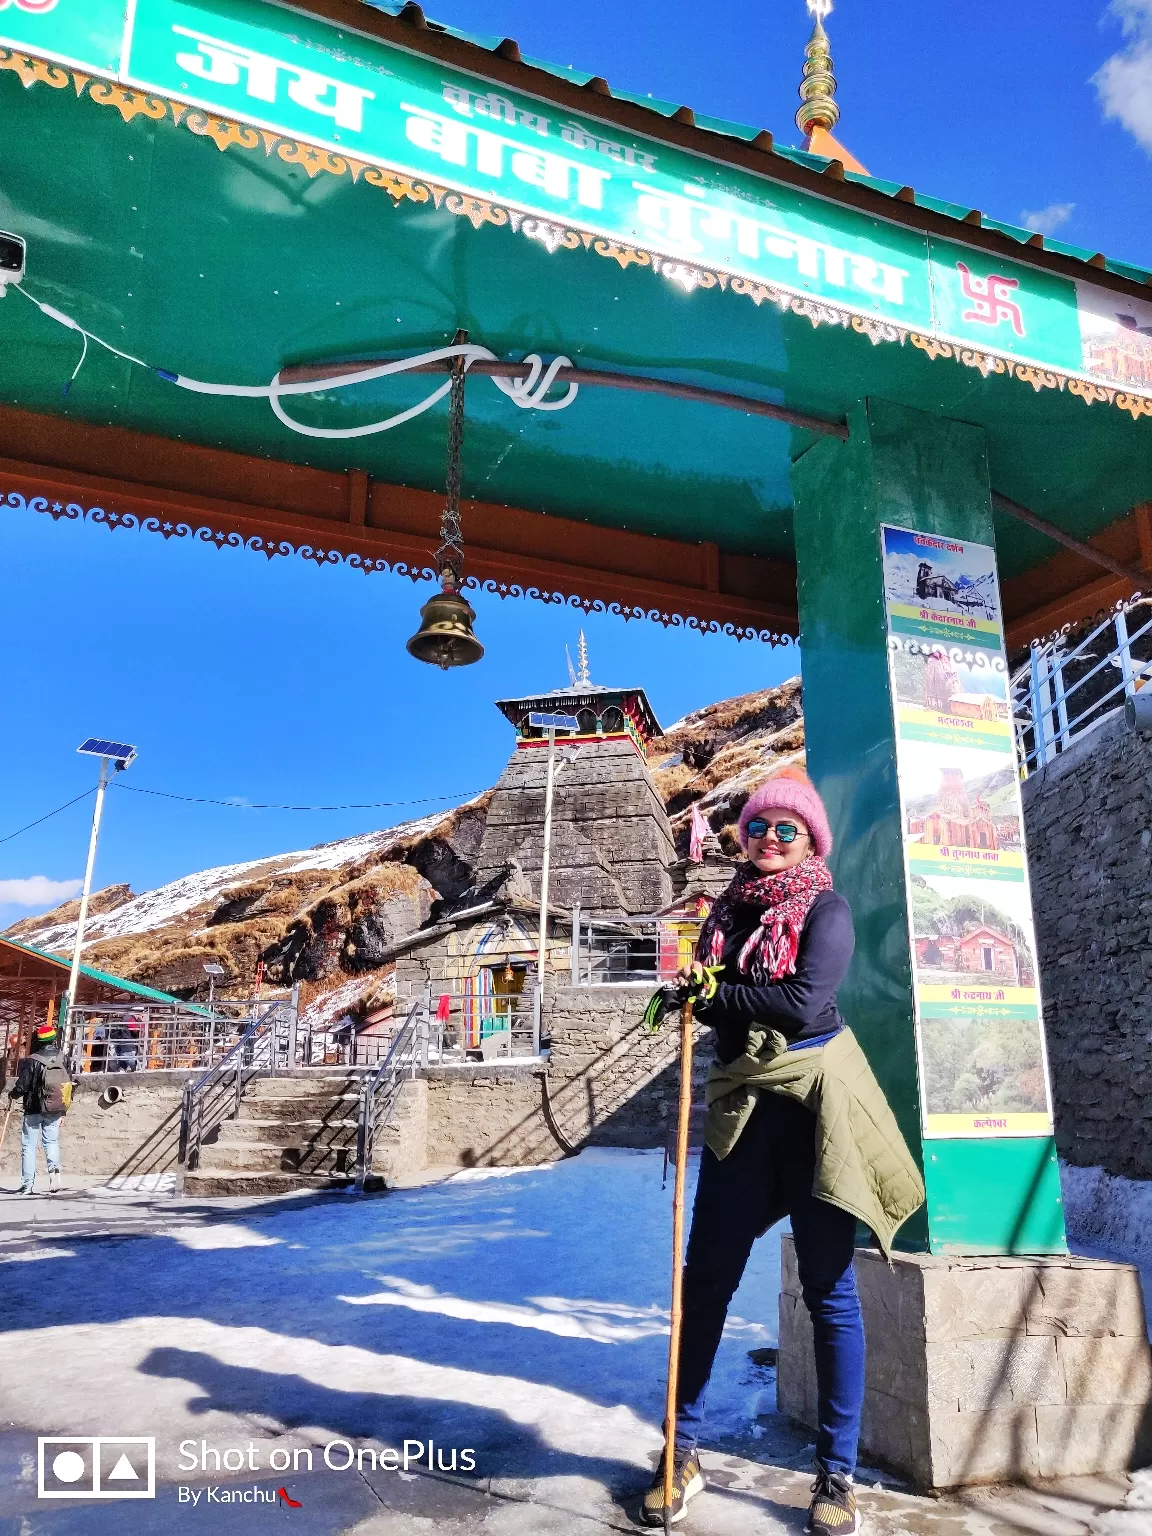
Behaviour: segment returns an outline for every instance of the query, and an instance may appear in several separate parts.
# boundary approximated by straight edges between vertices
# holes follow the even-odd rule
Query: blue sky
[[[642,683],[665,722],[716,698],[779,682],[798,669],[795,649],[780,651],[530,603],[480,599],[478,629],[488,650],[483,665],[441,676],[410,660],[402,648],[429,589],[395,578],[183,544],[0,510],[0,611],[7,671],[0,766],[0,838],[89,787],[96,766],[73,749],[90,732],[136,742],[141,756],[126,780],[139,787],[219,799],[305,803],[408,801],[476,792],[494,781],[512,740],[491,700],[564,682],[564,649],[585,622],[597,681]],[[838,136],[874,172],[1134,262],[1152,263],[1152,0],[966,1],[841,1],[829,21],[843,114]],[[707,8],[677,0],[534,0],[428,0],[429,14],[469,30],[515,36],[525,53],[594,70],[616,84],[771,129],[783,142],[796,142],[792,116],[808,23],[802,0],[712,0]],[[420,814],[430,806],[308,814],[191,805],[117,788],[110,792],[96,884],[126,881],[139,891],[200,867],[306,846]],[[0,847],[0,926],[60,899],[29,881],[75,882],[82,871],[91,801],[85,801]]]

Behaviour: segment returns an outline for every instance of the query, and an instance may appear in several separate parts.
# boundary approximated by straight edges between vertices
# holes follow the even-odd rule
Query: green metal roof
[[[894,199],[903,191],[906,195],[901,199],[966,225],[973,212],[971,208],[915,191],[901,183],[846,170],[843,178]],[[982,215],[981,226],[1033,247],[1049,250],[1086,264],[1095,262],[1094,270],[1099,270],[1099,253]],[[710,134],[750,142],[767,133],[765,129],[693,112],[694,126]],[[428,17],[426,26],[491,53],[511,41],[492,34],[473,34]],[[667,119],[685,106],[611,86],[609,94]],[[824,173],[832,163],[831,159],[789,146],[774,143],[772,152],[794,163]],[[583,86],[596,77],[591,73],[520,55],[524,64]],[[1133,282],[1152,283],[1152,270],[1104,257],[1104,269]],[[413,9],[412,0],[359,0],[363,5],[396,18]]]
[[[632,372],[746,395],[837,421],[868,394],[985,427],[993,487],[1084,539],[1150,496],[1152,477],[1152,401],[1106,387],[1044,368],[1001,325],[996,357],[973,342],[944,344],[890,320],[880,298],[836,311],[814,287],[782,295],[718,268],[693,267],[590,232],[563,213],[551,224],[494,194],[486,202],[410,173],[393,174],[292,137],[67,70],[0,58],[0,108],[6,128],[0,224],[29,238],[27,290],[148,365],[142,368],[93,346],[72,386],[81,340],[13,292],[0,305],[0,399],[41,414],[126,426],[142,432],[437,491],[443,488],[447,401],[395,431],[337,442],[298,437],[277,423],[265,401],[186,394],[155,371],[261,386],[286,364],[410,354],[448,343],[459,326],[501,357],[566,354],[579,366]],[[568,411],[518,411],[484,379],[469,382],[462,492],[471,498],[769,556],[792,556],[790,465],[814,440],[808,431],[688,401],[586,388]],[[953,205],[927,201],[914,229],[896,184],[865,177],[850,208],[834,178],[771,179],[784,159],[817,171],[824,163],[797,150],[760,155],[755,173],[680,146],[655,142],[670,174],[694,174],[706,192],[815,203],[830,230],[852,228],[878,248],[932,248],[942,268],[1005,271],[1005,257],[962,243],[980,235]],[[412,405],[428,394],[427,380],[411,376],[293,398],[300,420],[324,427],[358,425]],[[1072,280],[1036,249],[1018,243],[1016,276],[1031,283],[1039,310],[1064,322]],[[1006,579],[1049,558],[1054,546],[1041,534],[998,516],[1000,567]],[[463,69],[387,43],[392,63],[434,83]],[[250,0],[194,0],[225,24],[269,11]],[[953,222],[955,243],[932,231],[933,209]],[[669,104],[630,97],[661,121]],[[340,33],[344,59],[365,35]],[[295,10],[299,28],[333,26]],[[729,133],[674,124],[678,135]],[[496,62],[474,47],[474,71]],[[893,219],[873,213],[879,192]],[[132,480],[132,463],[107,471]]]
[[[208,1016],[209,1010],[199,1005],[188,1003],[172,995],[148,986],[104,972],[82,963],[79,968],[81,976],[96,983],[124,991],[148,1001],[173,1005]],[[0,944],[47,962],[66,972],[70,972],[70,962],[57,955],[0,935]]]

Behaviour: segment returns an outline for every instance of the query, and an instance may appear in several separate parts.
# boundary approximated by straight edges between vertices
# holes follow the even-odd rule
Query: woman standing
[[[709,1075],[705,1135],[685,1269],[671,1520],[683,1520],[688,1501],[705,1486],[696,1447],[704,1420],[705,1390],[731,1301],[756,1238],[785,1215],[789,1215],[804,1299],[812,1320],[819,1402],[814,1486],[807,1528],[815,1536],[853,1536],[859,1525],[853,1483],[864,1391],[865,1342],[853,1267],[857,1219],[870,1226],[887,1252],[896,1229],[923,1201],[923,1184],[885,1099],[835,1002],[855,945],[851,913],[824,861],[833,843],[824,804],[807,777],[785,770],[752,793],[739,819],[739,839],[748,856],[703,925],[695,965],[678,977],[682,991],[697,994],[696,1018],[714,1028],[716,1060]],[[663,1460],[642,1507],[647,1524],[663,1523]]]

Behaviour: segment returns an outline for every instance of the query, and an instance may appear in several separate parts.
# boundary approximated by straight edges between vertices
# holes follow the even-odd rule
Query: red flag
[[[703,862],[703,840],[711,831],[710,825],[701,810],[698,803],[693,803],[691,810],[691,825],[689,859],[692,862]]]

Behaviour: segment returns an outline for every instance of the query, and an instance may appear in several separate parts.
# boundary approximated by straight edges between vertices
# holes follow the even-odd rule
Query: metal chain
[[[459,357],[454,361],[450,401],[446,487],[447,497],[440,524],[441,544],[436,553],[437,570],[443,575],[449,569],[455,577],[454,585],[459,588],[463,576],[464,556],[463,536],[460,513],[461,467],[464,419],[465,378],[464,359]]]

